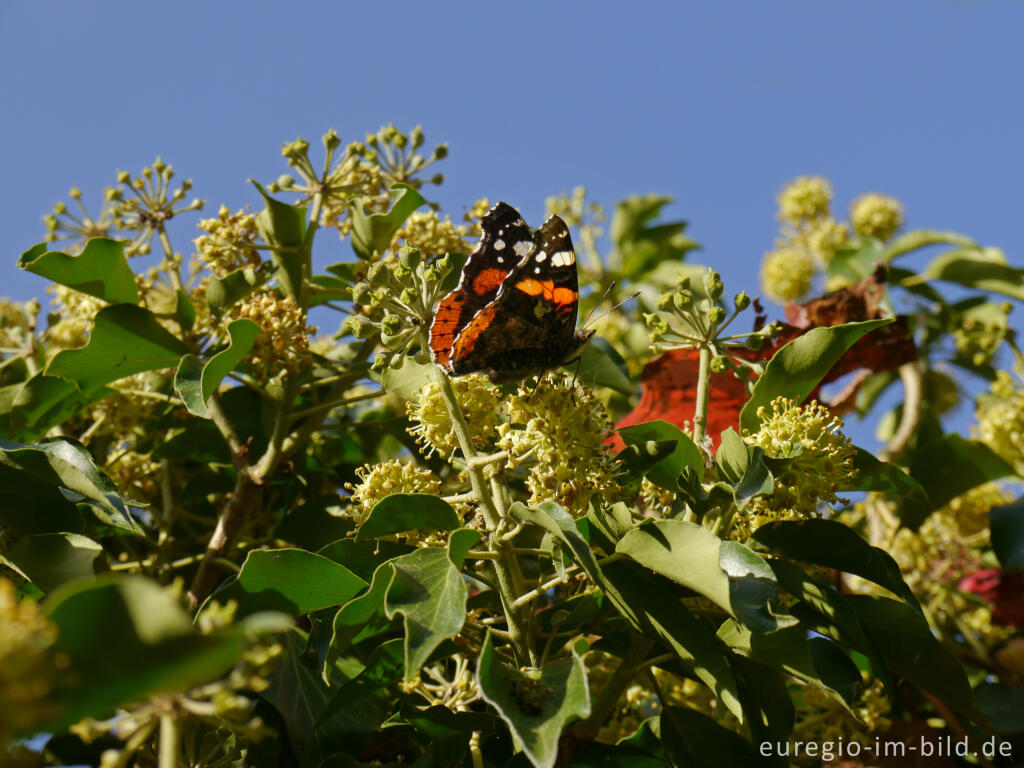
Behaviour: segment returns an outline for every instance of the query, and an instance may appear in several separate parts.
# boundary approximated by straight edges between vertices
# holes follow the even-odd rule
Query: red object
[[[1017,627],[1024,626],[1024,575],[1018,572],[1011,573],[998,569],[991,568],[979,570],[962,579],[958,587],[961,591],[977,595],[992,605],[992,621],[1000,625]]]
[[[767,361],[784,345],[811,329],[883,317],[881,303],[884,296],[885,269],[880,267],[876,272],[852,286],[835,291],[801,305],[791,304],[786,307],[787,321],[777,338],[758,352],[741,349],[731,351],[737,356],[749,360]],[[620,428],[659,419],[680,426],[694,419],[699,353],[696,349],[677,349],[664,353],[648,363],[642,372],[642,394],[638,405],[615,426]],[[808,398],[820,399],[819,387],[855,371],[879,372],[893,369],[916,358],[916,350],[905,318],[899,317],[896,321],[870,333],[853,345],[828,373]],[[721,432],[730,427],[737,428],[741,409],[748,399],[746,384],[731,373],[711,375],[706,432],[716,448]],[[827,405],[837,410],[851,401],[859,385],[859,380]],[[616,450],[625,447],[621,439],[616,433],[609,442]]]

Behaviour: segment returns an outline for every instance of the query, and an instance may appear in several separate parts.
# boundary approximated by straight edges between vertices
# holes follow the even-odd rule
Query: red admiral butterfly
[[[454,376],[484,370],[494,382],[513,382],[572,361],[595,331],[576,331],[578,283],[575,257],[567,225],[557,216],[552,216],[533,234],[515,209],[500,201],[481,220],[482,238],[463,268],[458,287],[442,299],[430,328],[430,345],[436,362]]]

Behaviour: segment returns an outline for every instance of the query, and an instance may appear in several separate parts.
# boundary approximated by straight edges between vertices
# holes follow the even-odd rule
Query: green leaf
[[[979,724],[984,723],[984,717],[977,707],[972,689],[961,664],[934,636],[926,620],[918,613],[902,602],[886,598],[863,595],[846,595],[846,599],[852,605],[865,629],[876,643],[888,667],[922,689],[934,695],[952,709],[969,717]]]
[[[332,542],[318,550],[319,554],[343,565],[366,581],[370,581],[377,568],[386,561],[413,551],[415,547],[403,543],[377,540],[373,540],[356,542],[352,537],[346,537]],[[349,518],[344,519],[350,523]]]
[[[574,717],[586,718],[590,712],[590,699],[585,668],[579,656],[573,651],[571,656],[546,666],[540,670],[530,670],[524,673],[509,667],[496,658],[489,632],[478,657],[477,682],[483,698],[496,709],[535,768],[553,768],[558,752],[558,742],[565,724]]]
[[[24,382],[0,388],[0,432],[16,439],[31,441],[41,436],[53,426],[61,423],[88,406],[115,392],[103,386],[85,394],[71,382],[39,372]]]
[[[952,282],[968,287],[1001,294],[1019,300],[1024,300],[1024,270],[1009,266],[1002,251],[995,248],[982,248],[972,247],[956,249],[940,255],[931,262],[922,274],[923,278]]]
[[[272,246],[272,257],[278,269],[276,277],[285,295],[299,301],[302,294],[302,288],[304,254],[300,252],[305,244],[307,232],[306,227],[307,210],[304,203],[290,205],[272,198],[260,184],[250,179],[264,199],[265,207],[257,216],[256,222],[261,236],[267,244]]]
[[[743,408],[740,415],[740,427],[755,433],[760,425],[760,418],[757,414],[758,408],[769,406],[774,399],[784,396],[799,402],[804,400],[846,352],[862,337],[873,330],[892,322],[892,318],[888,318],[813,329],[784,345],[769,361],[762,376],[755,383],[750,399]]]
[[[369,589],[344,604],[335,615],[332,625],[332,636],[325,657],[325,676],[343,652],[353,643],[375,636],[389,629],[391,622],[385,615],[383,609],[385,599],[394,577],[394,571],[389,561],[379,566],[373,575]]]
[[[387,214],[367,214],[364,203],[357,201],[352,205],[351,216],[352,225],[351,240],[353,250],[361,259],[371,259],[375,253],[381,254],[386,251],[394,235],[412,212],[427,202],[413,187],[399,182],[391,187],[392,191],[401,190],[401,195]]]
[[[705,715],[688,708],[671,706],[666,708],[659,718],[662,743],[675,768],[719,768],[723,766],[751,766],[759,763],[751,744],[736,733],[724,727]]]
[[[941,244],[947,244],[965,247],[977,247],[977,243],[973,239],[954,232],[933,230],[915,230],[899,236],[892,240],[885,246],[881,260],[887,263],[900,256],[918,249],[932,245]]]
[[[888,496],[899,503],[901,523],[908,528],[916,529],[934,509],[933,503],[920,483],[894,464],[881,461],[864,449],[856,447],[853,464],[856,471],[850,490],[879,492]]]
[[[175,317],[182,326],[184,330],[191,330],[194,326],[197,315],[195,308],[188,294],[180,288],[176,290],[176,296]]]
[[[453,563],[447,550],[435,547],[418,550],[390,561],[394,575],[384,601],[384,613],[390,620],[399,614],[404,617],[405,640],[404,645],[405,677],[408,681],[414,678],[423,664],[442,641],[458,634],[465,620],[468,590],[459,568]]]
[[[622,276],[630,280],[645,276],[654,265],[682,261],[688,252],[699,247],[697,243],[683,234],[688,222],[680,221],[651,224],[661,213],[663,206],[672,202],[672,198],[651,195],[630,197],[617,203],[609,230],[620,263]]]
[[[739,510],[743,510],[749,501],[756,496],[772,493],[774,480],[771,472],[763,461],[764,451],[760,447],[747,445],[733,428],[729,428],[721,433],[721,443],[716,454],[716,462],[723,476],[732,486],[734,501]]]
[[[190,413],[203,418],[210,418],[207,408],[207,402],[223,380],[246,355],[251,349],[261,330],[257,324],[247,319],[239,319],[230,323],[227,329],[230,341],[228,347],[212,357],[205,363],[193,355],[187,354],[181,358],[174,379],[175,391],[180,395]]]
[[[915,454],[911,465],[910,474],[922,487],[936,508],[941,507],[954,498],[984,483],[1014,474],[1014,469],[988,447],[979,441],[967,440],[955,434],[948,434],[940,440],[927,445]]]
[[[161,586],[144,578],[103,576],[87,583],[69,583],[53,592],[45,604],[48,614],[58,629],[57,651],[68,655],[70,675],[76,686],[68,692],[65,709],[53,727],[56,732],[86,716],[101,717],[110,715],[115,707],[167,690],[184,690],[215,679],[234,663],[243,646],[241,633],[198,635],[189,616]]]
[[[309,613],[346,602],[366,586],[366,582],[341,565],[325,557],[300,549],[251,550],[235,579],[214,594],[212,598],[224,604],[230,599],[238,602],[238,615],[243,616],[262,611],[280,611],[294,616]]]
[[[90,238],[81,253],[75,256],[58,251],[48,251],[45,243],[39,244],[22,254],[18,262],[18,267],[80,292],[88,294],[111,304],[125,303],[138,304],[138,294],[134,275],[123,253],[124,242],[105,238]]]
[[[215,314],[220,314],[238,301],[248,296],[267,281],[269,275],[251,267],[245,267],[233,271],[223,276],[212,275],[208,280],[206,294],[206,300],[209,307]]]
[[[58,486],[32,478],[0,462],[0,525],[14,538],[44,533],[82,533],[86,527],[81,511],[60,491]]]
[[[330,700],[320,711],[315,720],[315,729],[336,714],[371,696],[380,696],[387,687],[401,679],[403,664],[402,641],[397,638],[378,644],[372,651],[364,668],[356,677],[335,688]],[[337,667],[332,668],[333,662],[325,669],[325,674],[335,674]]]
[[[745,546],[736,542],[724,542],[709,531],[694,523],[678,520],[661,520],[643,525],[626,534],[616,546],[616,552],[627,556],[642,565],[709,598],[735,618],[756,629],[771,631],[779,627],[779,621],[770,610],[769,601],[778,597],[778,587],[774,575],[765,561]]]
[[[458,515],[450,505],[438,497],[430,494],[400,493],[387,496],[374,506],[367,517],[359,527],[355,539],[359,541],[383,537],[410,530],[423,530],[446,531],[458,528],[461,523]]]
[[[773,522],[761,527],[754,532],[752,539],[777,554],[792,560],[807,562],[859,576],[883,587],[900,597],[919,613],[920,607],[913,592],[903,579],[899,564],[884,550],[873,546],[844,524],[833,520],[807,519],[808,520]]]
[[[687,467],[692,468],[699,477],[703,477],[703,453],[680,428],[661,420],[655,420],[630,426],[618,430],[626,445],[634,445],[641,442],[672,440],[676,443],[675,451],[647,472],[648,479],[666,490],[678,491],[678,476]]]
[[[1001,566],[1008,569],[1024,569],[1024,497],[1009,504],[992,507],[989,511],[991,546]]]
[[[671,597],[671,586],[663,577],[655,576],[628,560],[607,564],[603,570],[606,581],[615,587],[608,595],[620,610],[625,604],[635,614],[646,631],[654,633],[670,648],[684,667],[693,671],[697,678],[706,684],[732,713],[742,722],[744,718],[736,681],[722,644],[711,630],[691,613],[679,599]]]
[[[49,592],[67,581],[94,575],[94,561],[103,550],[100,544],[82,535],[71,533],[44,533],[24,537],[8,548],[2,555],[16,565],[19,571],[44,592]]]
[[[344,565],[358,574],[345,561],[325,552],[321,549],[343,538],[352,530],[353,524],[352,518],[344,513],[341,498],[336,494],[325,494],[309,500],[288,514],[277,526],[274,531],[274,537],[285,540],[302,548],[314,551]]]
[[[627,396],[632,396],[634,389],[624,362],[621,357],[606,340],[595,337],[581,349],[578,361],[567,364],[569,370],[576,369],[577,379],[592,388],[606,387]]]
[[[120,304],[104,308],[96,315],[87,346],[81,349],[60,351],[46,367],[46,374],[73,382],[82,391],[87,393],[109,383],[140,372],[175,367],[181,357],[190,351],[186,344],[162,327],[157,319],[148,309],[128,304]]]
[[[411,402],[417,402],[420,390],[432,379],[433,363],[419,363],[411,356],[402,357],[400,365],[387,367],[379,375],[375,373],[370,376],[379,382],[382,388]]]
[[[142,530],[128,512],[128,504],[139,505],[120,493],[110,479],[95,464],[86,448],[76,441],[65,437],[45,438],[32,446],[0,440],[0,464],[42,483],[68,489],[95,503],[104,523],[134,534],[141,534]]]

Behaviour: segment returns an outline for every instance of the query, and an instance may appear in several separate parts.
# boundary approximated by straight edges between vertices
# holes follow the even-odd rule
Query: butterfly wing
[[[529,228],[516,210],[504,202],[499,202],[481,220],[482,238],[464,266],[458,287],[443,298],[435,314],[430,331],[430,345],[436,362],[450,370],[454,342],[476,314],[494,300],[505,281],[520,261],[532,250],[534,245]]]
[[[500,379],[513,379],[530,371],[557,366],[578,346],[575,331],[578,306],[578,281],[575,255],[567,226],[558,216],[552,216],[534,235],[533,248],[508,277],[492,302],[476,312],[456,339],[451,352],[451,371],[458,374],[481,370],[491,371]]]

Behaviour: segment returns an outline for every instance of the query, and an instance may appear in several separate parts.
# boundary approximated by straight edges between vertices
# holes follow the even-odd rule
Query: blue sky
[[[143,3],[127,0],[28,2],[0,1],[0,104],[0,166],[8,191],[0,208],[4,260],[0,292],[22,299],[42,292],[44,282],[13,267],[20,253],[42,238],[41,215],[75,183],[93,207],[118,168],[137,171],[160,153],[208,202],[207,211],[258,203],[247,176],[270,182],[286,169],[278,147],[300,135],[314,140],[330,126],[350,141],[390,120],[403,129],[422,123],[429,143],[448,140],[452,154],[439,166],[448,180],[430,195],[456,217],[477,197],[508,200],[539,225],[546,196],[581,184],[606,205],[629,194],[653,192],[676,198],[668,215],[691,221],[689,233],[705,246],[693,259],[713,264],[724,273],[727,290],[756,290],[757,266],[775,236],[774,197],[783,182],[798,174],[824,174],[834,183],[840,212],[859,194],[877,190],[904,200],[910,227],[954,229],[1006,250],[1012,262],[1024,247],[1021,133],[1024,2],[969,0],[809,0],[678,2],[379,3],[242,1]],[[194,217],[174,222],[177,248],[185,248],[194,234]],[[349,256],[333,244],[324,261]]]

